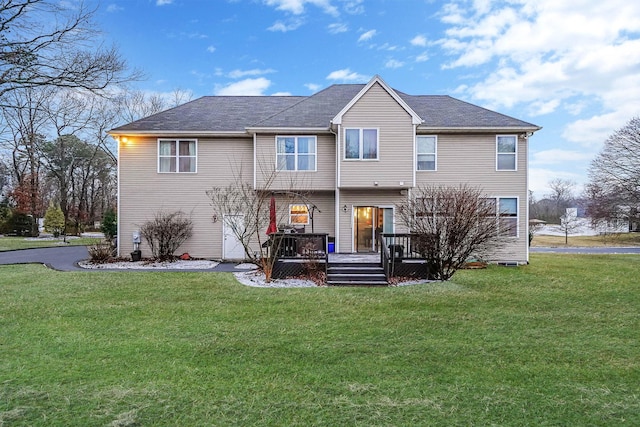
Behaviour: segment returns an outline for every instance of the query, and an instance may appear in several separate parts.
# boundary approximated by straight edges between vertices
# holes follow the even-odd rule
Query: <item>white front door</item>
[[[234,231],[244,228],[244,215],[225,215],[223,219],[223,259],[228,260],[242,260],[246,258],[246,255],[242,244]]]

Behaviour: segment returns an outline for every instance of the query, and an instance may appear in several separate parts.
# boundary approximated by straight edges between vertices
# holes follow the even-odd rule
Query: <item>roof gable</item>
[[[376,84],[379,84],[412,118],[412,124],[417,125],[424,123],[422,119],[401,97],[380,78],[380,76],[376,75],[362,89],[356,96],[352,98],[348,104],[330,121],[334,124],[341,124],[344,115]]]

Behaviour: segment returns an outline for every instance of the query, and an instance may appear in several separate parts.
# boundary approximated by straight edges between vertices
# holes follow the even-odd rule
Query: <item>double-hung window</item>
[[[416,166],[417,170],[432,171],[436,171],[436,160],[437,140],[436,136],[416,136],[416,142],[417,164]]]
[[[276,139],[276,155],[277,169],[287,171],[316,171],[316,165],[317,145],[315,136],[278,136]]]
[[[514,135],[498,135],[496,141],[496,169],[499,171],[513,171],[517,170],[517,137]]]
[[[163,173],[195,173],[197,160],[197,140],[185,139],[176,140],[172,139],[158,139],[158,172]]]
[[[347,128],[345,131],[345,149],[344,158],[348,160],[378,160],[378,129],[366,128]]]
[[[310,216],[308,206],[303,204],[289,205],[289,223],[295,225],[308,225]]]
[[[499,223],[499,233],[501,236],[516,237],[518,236],[518,199],[514,197],[502,197],[497,199],[498,201]]]

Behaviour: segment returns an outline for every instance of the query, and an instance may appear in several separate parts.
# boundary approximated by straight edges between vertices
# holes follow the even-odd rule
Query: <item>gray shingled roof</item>
[[[192,132],[196,131],[215,132],[243,132],[249,124],[261,121],[277,112],[285,109],[306,98],[295,96],[206,96],[176,107],[133,122],[114,129],[113,132],[140,131],[169,131]]]
[[[251,127],[264,128],[328,128],[331,120],[366,86],[361,84],[342,84],[331,86],[309,97],[287,96],[213,96],[203,97],[171,109],[114,129],[113,132],[118,133],[131,131],[142,132],[176,131],[181,132],[242,132]],[[397,91],[398,96],[424,120],[422,126],[432,128],[537,128],[537,126],[445,95],[410,95]]]

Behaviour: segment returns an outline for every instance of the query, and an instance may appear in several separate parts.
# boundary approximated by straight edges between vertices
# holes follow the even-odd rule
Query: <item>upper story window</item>
[[[277,169],[288,171],[316,171],[316,165],[317,145],[315,136],[278,136],[276,139],[276,155]]]
[[[502,135],[497,136],[496,145],[497,149],[496,170],[506,170],[513,171],[517,170],[517,137],[514,135]]]
[[[437,147],[437,136],[417,136],[416,139],[417,150],[416,148],[417,158],[417,164],[416,166],[417,170],[436,171]]]
[[[347,128],[345,131],[345,153],[344,158],[347,160],[378,160],[378,129],[356,128]]]
[[[197,140],[192,140],[158,139],[158,172],[163,173],[195,173],[197,160]]]
[[[298,204],[294,205],[290,205],[289,210],[289,223],[295,225],[308,225],[310,217],[309,212],[308,206],[303,204]]]

